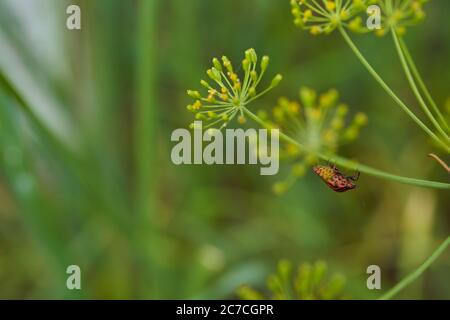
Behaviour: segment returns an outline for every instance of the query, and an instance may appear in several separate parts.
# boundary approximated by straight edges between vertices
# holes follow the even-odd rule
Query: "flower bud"
[[[230,60],[225,56],[223,56],[222,59],[223,64],[226,69],[230,72],[233,72],[233,68]]]
[[[213,59],[213,64],[215,68],[219,71],[222,71],[222,66],[218,59],[216,58]]]
[[[246,58],[247,59],[251,62],[256,64],[258,59],[257,56],[256,51],[252,48],[248,50],[247,50],[245,54]]]
[[[354,120],[356,125],[361,126],[363,126],[367,124],[368,122],[368,118],[366,114],[362,113],[357,113]]]
[[[188,90],[187,89],[187,94],[191,97],[195,99],[201,99],[201,96],[199,92],[198,91]]]
[[[267,68],[269,63],[269,59],[270,60],[268,56],[264,56],[262,59],[261,64],[261,69],[263,73]]]
[[[244,59],[242,62],[242,64],[244,72],[247,72],[248,71],[250,66],[249,61],[250,60]]]
[[[275,194],[280,195],[286,192],[288,188],[287,184],[284,182],[278,182],[273,185],[272,189]],[[275,280],[273,279],[268,279],[268,284],[269,288],[271,286],[271,282]],[[276,286],[275,287],[276,289]]]
[[[302,102],[304,103],[305,107],[313,107],[316,101],[316,95],[317,95],[315,91],[306,87],[302,87],[300,90],[300,97]]]
[[[207,81],[203,80],[201,80],[200,83],[201,85],[209,89],[210,87],[211,89],[211,87]]]
[[[251,71],[250,75],[252,80],[255,82],[257,81],[258,77],[257,72],[255,71]]]
[[[275,87],[275,86],[279,85],[279,84],[282,80],[283,78],[281,74],[277,74],[274,78],[271,83],[271,87]]]

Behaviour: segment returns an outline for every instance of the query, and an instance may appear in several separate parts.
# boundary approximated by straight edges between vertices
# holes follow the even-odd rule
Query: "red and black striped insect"
[[[333,164],[332,166],[326,165],[328,166],[317,166],[313,167],[313,171],[333,190],[336,192],[344,192],[357,188],[355,183],[359,178],[361,172],[357,172],[354,176],[344,176],[340,170]]]

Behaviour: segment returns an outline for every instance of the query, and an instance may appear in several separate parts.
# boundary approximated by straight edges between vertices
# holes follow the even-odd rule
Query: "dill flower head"
[[[319,153],[336,154],[340,146],[347,144],[357,139],[361,128],[369,122],[367,116],[363,113],[357,113],[351,121],[346,121],[349,110],[347,105],[339,102],[339,94],[337,90],[333,89],[319,95],[312,89],[303,86],[300,90],[300,101],[292,101],[286,98],[280,98],[277,105],[273,109],[271,115],[260,111],[259,116],[284,133],[293,138],[306,148],[302,151],[296,144],[284,144],[280,149],[280,158],[292,164],[291,172],[286,179],[275,184],[274,191],[279,194],[285,192],[298,179],[305,175],[308,168],[316,164],[318,159],[305,149]]]
[[[430,0],[378,0],[374,3],[379,6],[382,12],[381,21],[381,28],[374,33],[379,36],[383,36],[393,29],[397,31],[401,35],[405,33],[407,27],[413,26],[419,23],[425,19],[426,15],[423,9],[424,4]]]
[[[363,26],[362,19],[359,14],[365,11],[367,7],[374,0],[291,0],[292,13],[294,17],[294,23],[299,27],[310,32],[312,35],[328,34],[332,32],[337,28],[341,26],[345,27],[355,32],[362,32],[366,31]]]
[[[266,93],[278,85],[283,77],[279,74],[275,76],[268,87],[261,91],[258,88],[263,77],[269,65],[269,56],[263,56],[259,61],[257,53],[254,49],[248,49],[245,53],[245,57],[242,62],[242,69],[244,74],[241,79],[231,61],[225,56],[222,57],[220,62],[217,58],[212,59],[213,67],[206,72],[212,83],[201,79],[201,85],[206,89],[206,94],[203,94],[198,91],[188,90],[187,93],[191,98],[195,99],[194,103],[187,106],[187,109],[195,114],[196,120],[202,120],[205,124],[202,128],[224,127],[236,117],[240,123],[245,123],[246,120],[244,112],[245,108],[252,102]]]
[[[263,293],[251,288],[245,285],[238,289],[237,294],[242,300],[264,300],[268,299],[279,300],[328,300],[345,299],[346,297],[343,293],[346,280],[342,275],[336,273],[329,276],[327,273],[327,265],[324,261],[319,261],[313,264],[304,263],[299,266],[295,273],[291,262],[283,260],[279,262],[276,273],[269,276],[267,280],[268,291],[271,293],[268,297]]]

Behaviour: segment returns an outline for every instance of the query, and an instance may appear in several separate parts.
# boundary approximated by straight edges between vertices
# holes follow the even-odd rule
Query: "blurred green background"
[[[362,175],[357,190],[344,194],[333,193],[311,172],[284,195],[275,197],[270,188],[279,177],[261,177],[256,166],[174,166],[170,159],[172,130],[189,125],[193,116],[186,111],[186,89],[198,88],[212,57],[225,54],[237,62],[250,46],[271,57],[270,72],[284,74],[283,84],[252,106],[261,110],[272,107],[280,95],[297,99],[299,86],[310,86],[320,91],[335,88],[341,92],[341,100],[349,104],[352,112],[365,111],[371,121],[357,141],[339,153],[385,171],[413,177],[444,181],[449,178],[425,155],[433,150],[427,138],[385,94],[360,65],[338,34],[316,38],[293,27],[288,1],[260,0],[107,0],[81,1],[37,0],[0,0],[0,298],[130,298],[209,299],[236,298],[235,289],[245,283],[264,290],[266,278],[283,258],[299,263],[324,259],[331,270],[347,276],[346,293],[355,299],[376,298],[380,293],[366,289],[366,268],[373,263],[381,267],[383,291],[394,285],[399,279],[419,265],[450,232],[450,203],[448,192],[410,187]],[[426,6],[428,17],[423,24],[409,30],[406,39],[439,105],[449,97],[450,1],[436,0]],[[416,106],[389,37],[354,36],[361,49],[405,100]],[[450,253],[446,253],[416,282],[398,297],[450,299]],[[82,31],[68,31],[65,26],[67,5],[77,3],[82,9]],[[82,269],[82,291],[66,289],[66,268],[73,263]],[[280,178],[291,168],[281,165]]]

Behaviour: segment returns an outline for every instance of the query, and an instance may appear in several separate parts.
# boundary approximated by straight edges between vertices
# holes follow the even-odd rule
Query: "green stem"
[[[438,131],[445,139],[448,144],[449,138],[446,133],[442,128],[429,109],[422,96],[415,82],[407,61],[403,51],[402,50],[398,36],[395,30],[393,28],[391,32],[395,45],[398,54],[405,73],[411,88],[419,103],[421,107],[434,126]]]
[[[418,278],[429,268],[431,264],[435,262],[438,257],[445,251],[450,244],[450,235],[433,253],[424,263],[402,280],[390,290],[379,298],[379,300],[388,300],[392,298],[396,295],[402,290]]]
[[[445,118],[439,109],[436,103],[432,97],[420,74],[414,61],[407,47],[405,42],[402,37],[399,37],[399,41],[402,49],[405,55],[407,61],[415,78],[418,83],[420,88],[425,95],[426,100],[427,99],[433,110],[437,115],[439,119],[448,131],[450,131],[450,128]]]
[[[364,165],[359,164],[355,162],[345,158],[316,151],[300,143],[291,137],[280,131],[278,136],[286,142],[295,145],[301,149],[318,157],[326,161],[331,161],[336,164],[351,170],[356,170],[376,177],[401,183],[415,186],[440,189],[450,189],[450,184],[446,183],[415,179],[396,175],[384,172],[380,170]],[[263,120],[246,108],[244,108],[245,113],[252,119],[263,127],[269,129],[274,129],[271,125],[263,121]]]
[[[339,30],[344,39],[357,57],[363,65],[381,86],[394,101],[401,107],[404,112],[408,114],[411,119],[418,125],[434,140],[446,150],[446,152],[450,153],[450,147],[435,135],[405,104],[390,88],[374,69],[364,57],[343,28],[344,27],[340,27]]]
[[[155,54],[157,45],[156,36],[156,31],[159,1],[140,0],[138,4],[137,39],[136,37],[137,49],[136,79],[137,85],[136,93],[135,128],[134,134],[135,200],[135,218],[134,223],[135,231],[132,235],[135,247],[136,262],[139,269],[146,276],[138,281],[139,294],[156,298],[161,298],[163,289],[161,285],[162,279],[162,271],[155,257],[151,252],[156,252],[162,248],[160,234],[156,227],[155,190],[155,182],[157,178],[157,173],[155,169],[155,149],[151,141],[155,139],[157,114],[155,88],[156,75]],[[148,289],[152,287],[152,294]]]

